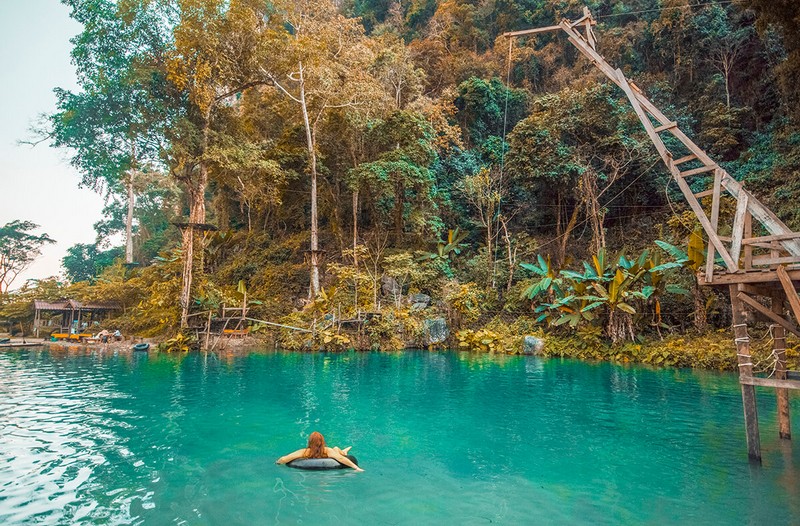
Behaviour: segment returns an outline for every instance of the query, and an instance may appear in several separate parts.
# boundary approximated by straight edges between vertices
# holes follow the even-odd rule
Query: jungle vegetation
[[[31,284],[5,300],[7,309],[35,295],[68,295],[121,301],[126,311],[116,323],[129,332],[150,336],[173,336],[191,312],[242,303],[245,290],[253,317],[303,326],[331,317],[351,318],[362,312],[382,312],[358,346],[401,346],[422,334],[426,317],[444,316],[466,347],[480,347],[501,340],[479,332],[516,323],[520,332],[541,330],[619,344],[717,329],[730,323],[727,302],[695,285],[693,273],[702,263],[704,239],[623,95],[555,33],[515,40],[511,48],[502,33],[577,18],[586,3],[598,20],[599,49],[732,173],[795,229],[800,228],[800,39],[800,3],[759,0],[692,2],[685,0],[334,0],[63,0],[84,30],[71,41],[81,90],[56,89],[58,107],[39,131],[67,151],[85,186],[107,195],[106,215],[97,225],[97,244],[73,247],[63,262],[68,282]],[[352,337],[320,328],[322,346],[356,346]],[[412,308],[408,298],[421,292],[433,298],[428,308]],[[128,248],[108,246],[108,236],[127,230]]]

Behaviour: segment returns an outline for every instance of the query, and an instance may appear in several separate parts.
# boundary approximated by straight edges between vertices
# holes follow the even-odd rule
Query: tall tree
[[[44,245],[55,243],[46,233],[37,235],[32,232],[40,226],[30,221],[13,220],[0,228],[0,294],[5,294],[20,273],[29,267],[32,262],[41,254],[41,250]]]
[[[189,214],[183,229],[182,255],[183,265],[181,295],[181,327],[187,327],[195,263],[196,233],[206,224],[206,193],[209,182],[209,149],[214,141],[220,139],[225,130],[215,129],[215,120],[231,106],[242,92],[266,83],[260,74],[259,64],[263,53],[261,35],[269,30],[274,21],[266,11],[270,7],[258,0],[172,0],[157,5],[162,19],[175,21],[169,32],[171,43],[164,57],[151,57],[150,65],[166,79],[166,92],[163,97],[175,118],[166,136],[170,145],[163,153],[172,176],[182,184],[187,193]]]
[[[411,230],[418,235],[438,235],[441,227],[436,213],[435,190],[435,175],[431,167],[436,159],[436,151],[433,145],[434,139],[432,127],[419,115],[412,112],[400,111],[392,114],[385,120],[379,120],[373,123],[367,141],[370,146],[370,161],[362,163],[350,172],[350,183],[352,187],[364,190],[374,217],[375,226],[393,230],[395,246],[402,246],[407,224],[411,225]]]
[[[62,259],[62,266],[68,279],[74,283],[82,281],[92,281],[107,267],[113,264],[122,254],[121,248],[113,248],[105,250],[100,250],[97,244],[76,244],[68,249],[66,254]]]
[[[154,18],[148,16],[124,17],[115,3],[109,0],[61,0],[72,9],[71,16],[85,27],[83,31],[72,39],[73,47],[71,54],[81,90],[77,92],[56,88],[57,111],[49,117],[44,134],[52,139],[52,146],[70,149],[71,163],[79,170],[84,185],[109,194],[122,194],[127,199],[126,238],[126,261],[131,264],[133,257],[132,230],[137,174],[157,168],[163,141],[163,109],[150,93],[152,78],[136,65],[142,60],[142,49],[163,51],[165,43],[153,29]]]
[[[305,133],[310,183],[310,297],[316,297],[320,290],[320,264],[318,200],[318,163],[317,134],[322,121],[332,109],[350,107],[368,103],[364,96],[372,90],[363,90],[364,84],[373,84],[367,72],[371,61],[371,53],[362,27],[357,20],[343,17],[331,0],[286,0],[275,3],[288,28],[278,49],[273,50],[273,57],[281,57],[263,68],[264,74],[291,102],[299,106],[302,125]]]

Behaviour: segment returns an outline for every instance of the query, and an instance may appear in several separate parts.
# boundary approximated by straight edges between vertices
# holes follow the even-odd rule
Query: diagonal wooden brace
[[[779,266],[777,269],[777,274],[789,302],[796,321],[800,323],[800,299],[792,281],[789,276],[784,266]]]

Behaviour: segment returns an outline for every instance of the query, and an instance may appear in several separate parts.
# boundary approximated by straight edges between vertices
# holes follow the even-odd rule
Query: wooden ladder
[[[719,254],[728,273],[733,273],[759,266],[800,265],[800,233],[793,232],[770,210],[749,192],[680,129],[678,123],[667,118],[620,69],[613,68],[596,50],[596,40],[592,28],[596,23],[588,9],[584,8],[583,16],[576,21],[562,20],[558,25],[504,34],[507,38],[546,32],[564,31],[573,45],[608,78],[623,90],[651,140],[707,235],[709,242],[704,281],[710,284],[713,278],[715,256]],[[723,238],[719,233],[719,220],[722,189],[737,201],[731,237]],[[669,132],[690,153],[676,159],[660,136]],[[712,188],[694,194],[687,179],[698,176],[705,177],[713,172]],[[752,218],[754,217],[770,235],[752,238]],[[753,247],[770,249],[770,256],[752,257]],[[708,197],[713,197],[709,217],[699,200]],[[740,268],[740,257],[744,251],[744,268]],[[685,164],[692,167],[681,170]]]

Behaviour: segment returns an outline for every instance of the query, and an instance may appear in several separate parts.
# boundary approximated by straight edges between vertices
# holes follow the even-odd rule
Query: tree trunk
[[[566,247],[570,238],[571,232],[575,227],[580,209],[580,206],[575,206],[573,210],[569,221],[564,231],[559,248],[559,266],[563,266],[566,258]]]
[[[402,181],[397,181],[395,189],[394,228],[395,246],[398,247],[402,244],[404,225],[403,219],[405,187]]]
[[[563,220],[562,199],[562,195],[561,191],[557,191],[556,208],[556,239],[561,239],[563,234]],[[556,263],[561,265],[561,254],[559,253],[556,258]]]
[[[302,63],[299,64],[300,94],[300,101],[306,134],[307,144],[307,149],[309,157],[311,185],[311,207],[310,274],[310,284],[309,297],[313,299],[319,294],[320,288],[319,253],[318,230],[317,177],[315,146],[315,137],[309,121],[308,108],[305,96],[305,90],[303,68]]]
[[[507,226],[507,221],[502,218],[502,215],[500,219],[503,230],[507,248],[508,266],[508,277],[506,287],[506,292],[509,292],[512,288],[516,265],[516,250],[512,250],[512,241]]]
[[[358,241],[358,215],[359,193],[359,189],[354,189],[352,196],[352,204],[353,212],[352,210],[353,228],[353,263],[355,268],[358,269],[358,257],[357,253]]]
[[[703,292],[695,281],[692,287],[692,293],[694,304],[694,327],[699,332],[704,332],[708,327],[705,299]]]
[[[211,107],[208,107],[202,116],[201,127],[201,142],[198,154],[197,174],[192,174],[193,166],[188,166],[185,173],[190,205],[188,226],[184,229],[182,242],[183,256],[183,265],[182,288],[180,299],[181,312],[180,329],[188,328],[188,315],[190,306],[193,281],[195,238],[195,225],[204,224],[206,218],[205,193],[208,182],[208,172],[206,164],[202,159],[208,145],[208,139]],[[202,263],[199,268],[202,270]]]
[[[133,170],[130,171],[127,187],[128,197],[128,204],[126,222],[126,263],[129,264],[133,263],[133,250],[132,227],[135,199],[133,187]]]
[[[182,248],[183,252],[183,265],[182,288],[180,300],[181,310],[181,320],[180,325],[182,329],[188,327],[188,315],[191,299],[191,292],[193,281],[195,238],[194,234],[196,225],[205,223],[205,194],[208,178],[207,166],[201,161],[199,167],[199,173],[195,176],[191,176],[187,184],[190,202],[189,223],[183,232]]]
[[[494,267],[493,238],[494,234],[492,230],[493,218],[493,214],[487,214],[487,219],[486,223],[487,231],[487,270],[489,273],[489,283],[491,290],[496,287]]]
[[[610,308],[609,317],[607,327],[607,334],[611,340],[612,344],[616,344],[628,338],[632,341],[634,340],[633,325],[633,321],[631,315],[614,308]]]
[[[586,211],[592,230],[592,251],[595,255],[606,246],[603,226],[605,213],[601,211],[598,196],[599,193],[596,174],[593,169],[587,167],[582,176],[582,180],[583,200],[586,207]]]

